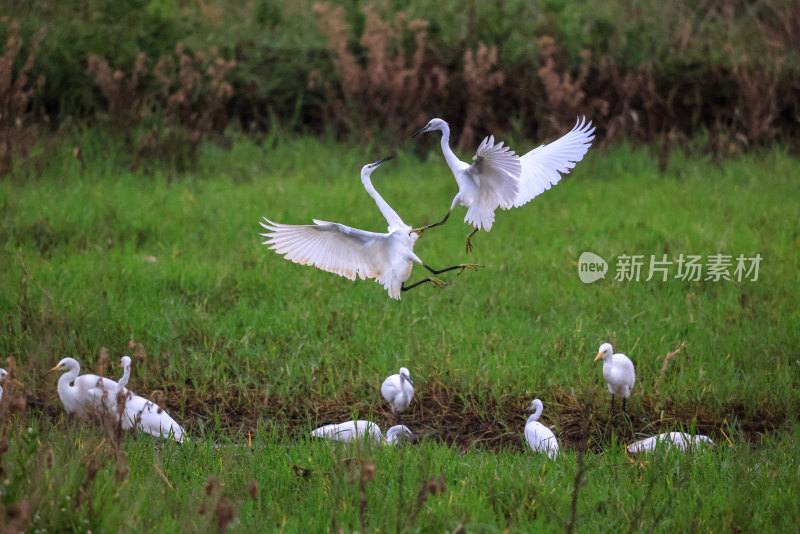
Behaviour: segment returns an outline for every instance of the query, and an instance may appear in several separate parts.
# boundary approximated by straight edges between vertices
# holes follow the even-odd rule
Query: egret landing
[[[578,120],[572,130],[552,143],[544,144],[520,157],[501,142],[495,144],[494,136],[487,136],[479,146],[471,164],[459,160],[449,145],[450,132],[449,125],[442,119],[434,118],[425,126],[413,134],[413,138],[425,132],[438,130],[442,133],[441,148],[445,159],[460,189],[452,201],[450,209],[441,221],[414,229],[419,236],[427,229],[444,224],[457,205],[468,208],[464,221],[475,228],[466,238],[467,253],[472,250],[471,238],[480,228],[490,232],[495,218],[495,212],[498,207],[504,210],[522,206],[560,181],[561,175],[568,173],[583,157],[588,150],[594,138],[594,126],[583,118]]]

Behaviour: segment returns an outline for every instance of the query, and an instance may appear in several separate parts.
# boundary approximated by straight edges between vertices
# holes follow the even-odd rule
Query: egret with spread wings
[[[419,236],[400,217],[379,194],[372,184],[370,176],[375,169],[394,156],[390,156],[364,166],[361,171],[361,180],[368,193],[373,198],[388,224],[388,233],[378,233],[353,228],[342,224],[315,220],[313,225],[291,225],[275,223],[266,218],[260,223],[268,232],[261,234],[268,239],[262,242],[289,260],[304,265],[312,265],[320,269],[354,280],[358,275],[361,279],[373,278],[387,290],[391,298],[399,300],[402,292],[426,282],[439,286],[446,285],[436,277],[429,277],[408,286],[404,282],[409,279],[414,262],[423,266],[435,275],[452,270],[470,268],[477,271],[477,265],[463,264],[436,270],[425,264],[413,251],[414,245]]]
[[[459,189],[446,216],[437,223],[414,229],[420,235],[425,230],[445,223],[456,206],[460,205],[468,208],[464,221],[475,228],[467,237],[466,244],[468,253],[473,248],[470,239],[479,229],[490,231],[494,221],[496,208],[508,209],[522,206],[558,182],[562,173],[568,173],[585,154],[594,138],[594,127],[583,118],[577,121],[575,127],[568,133],[552,143],[544,144],[520,157],[501,142],[495,144],[494,136],[489,136],[480,144],[471,164],[459,160],[449,145],[450,132],[449,125],[442,119],[434,118],[425,126],[413,134],[413,138],[425,132],[437,130],[442,133],[441,146],[446,161],[456,180]]]

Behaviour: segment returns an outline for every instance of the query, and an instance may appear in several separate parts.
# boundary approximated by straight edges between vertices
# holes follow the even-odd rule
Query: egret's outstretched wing
[[[389,263],[388,252],[388,235],[360,230],[337,223],[315,220],[313,225],[290,225],[275,223],[265,218],[266,223],[259,222],[269,232],[261,234],[268,239],[262,243],[294,262],[303,265],[312,265],[318,268],[354,280],[358,275],[361,279],[370,278],[380,278]]]
[[[500,142],[495,145],[493,136],[488,136],[480,145],[474,158],[474,164],[465,171],[474,181],[477,188],[477,200],[468,208],[465,221],[479,229],[490,230],[494,219],[494,211],[499,207],[506,209],[510,208],[518,195],[519,187],[519,178],[521,170],[520,159],[514,152]]]
[[[552,143],[542,145],[520,157],[521,168],[519,192],[512,206],[518,208],[560,181],[562,173],[566,174],[581,160],[589,148],[594,137],[595,127],[583,117],[577,121],[575,127],[569,132]]]

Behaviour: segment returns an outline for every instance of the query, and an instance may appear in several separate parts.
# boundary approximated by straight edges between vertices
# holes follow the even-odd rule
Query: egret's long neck
[[[70,383],[74,381],[78,376],[80,369],[79,365],[75,364],[70,366],[68,371],[59,378],[57,388],[60,398],[74,396]]]
[[[399,215],[393,209],[382,197],[373,186],[369,174],[362,173],[361,179],[365,189],[373,199],[389,225],[390,231],[393,230],[397,227],[403,227],[405,225]]]
[[[533,420],[538,420],[543,410],[543,406],[544,405],[537,403],[535,408],[535,412],[530,416],[529,420],[530,422],[530,418],[533,418]]]
[[[449,128],[446,124],[441,127],[442,138],[441,139],[441,146],[443,154],[447,163],[454,175],[456,174],[459,169],[459,165],[461,162],[454,153],[450,147],[449,141],[450,139],[450,132]]]
[[[123,375],[118,382],[117,387],[118,392],[124,389],[129,381],[131,369],[129,364],[123,367]]]

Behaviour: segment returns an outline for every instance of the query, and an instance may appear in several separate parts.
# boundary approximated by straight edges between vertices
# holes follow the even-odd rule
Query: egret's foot
[[[431,284],[435,287],[441,288],[446,286],[447,284],[441,280],[437,278],[433,277],[429,277],[429,280]]]
[[[466,242],[466,253],[468,253],[468,254],[472,252],[473,246],[469,237],[467,237]]]
[[[420,228],[415,228],[411,230],[412,233],[416,233],[419,236],[421,236],[426,229],[426,227],[418,227]]]
[[[460,276],[463,272],[464,270],[468,268],[477,271],[479,267],[483,267],[482,265],[474,264],[462,264],[461,266],[460,264],[460,269],[458,275],[456,276]]]

